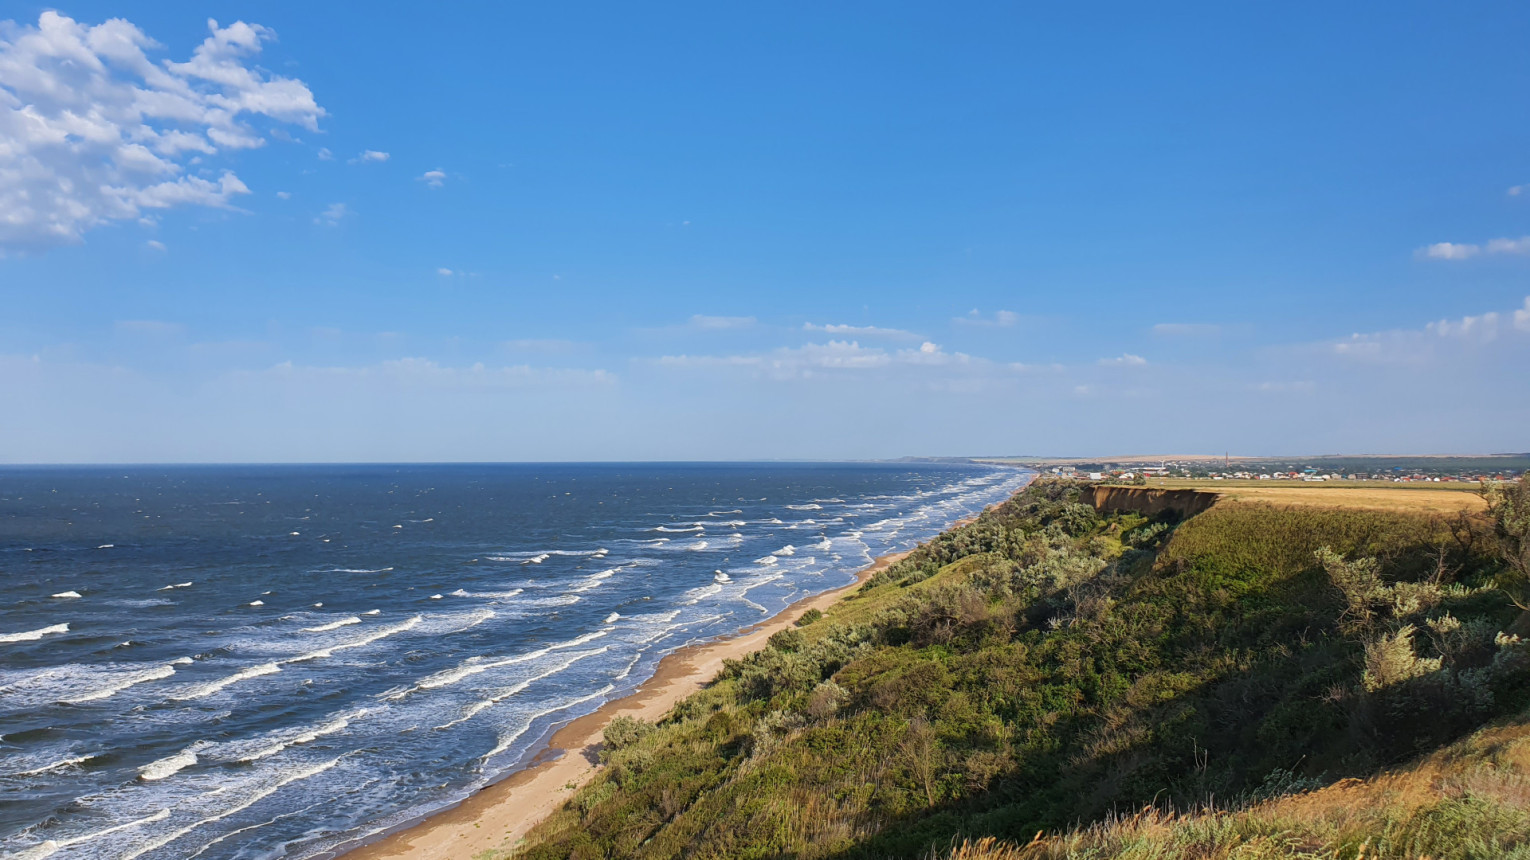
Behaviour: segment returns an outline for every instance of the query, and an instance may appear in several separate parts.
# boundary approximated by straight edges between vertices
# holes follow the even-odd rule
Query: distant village
[[[1262,468],[1236,468],[1230,462],[1217,469],[1218,464],[1201,461],[1187,463],[1167,461],[1155,466],[1102,463],[1079,466],[1069,465],[1055,466],[1045,470],[1060,477],[1098,481],[1132,483],[1146,483],[1149,479],[1176,478],[1186,479],[1325,482],[1334,481],[1358,481],[1404,483],[1475,483],[1512,481],[1522,473],[1518,470],[1461,471],[1410,469],[1397,468],[1372,471],[1334,471],[1320,467],[1282,464],[1278,466]]]

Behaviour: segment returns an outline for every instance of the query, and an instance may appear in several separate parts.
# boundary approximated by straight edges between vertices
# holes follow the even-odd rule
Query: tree
[[[1522,610],[1530,612],[1530,473],[1522,474],[1516,482],[1485,487],[1483,493],[1494,521],[1501,556],[1506,566],[1505,576],[1500,577],[1500,585],[1511,600]]]

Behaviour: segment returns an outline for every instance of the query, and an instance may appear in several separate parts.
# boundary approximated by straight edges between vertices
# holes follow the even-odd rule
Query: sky
[[[842,459],[988,455],[1482,453],[1530,450],[1530,9],[1523,3],[1445,4],[588,3],[415,5],[155,1],[0,5],[0,463]]]

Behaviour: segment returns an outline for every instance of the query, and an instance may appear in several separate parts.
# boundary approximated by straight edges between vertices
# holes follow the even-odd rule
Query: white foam
[[[374,609],[361,613],[362,615],[371,616],[375,616],[381,613],[379,609]]]
[[[83,597],[78,591],[70,590],[50,595],[52,598],[61,599],[70,599]]]
[[[273,784],[248,796],[244,802],[217,814],[200,820],[179,829],[164,837],[141,845],[137,851],[123,856],[120,860],[132,860],[147,853],[157,850],[186,835],[203,825],[220,820],[245,809],[293,782],[306,779],[328,770],[338,764],[343,758],[337,758],[312,768],[287,775]]]
[[[237,682],[253,678],[274,674],[280,671],[280,667],[278,663],[273,662],[245,668],[234,674],[215,681],[200,685],[183,694],[171,697],[175,700],[186,700],[205,697],[213,694]]]
[[[394,567],[386,567],[378,569],[365,569],[335,568],[324,570],[314,571],[320,573],[336,573],[359,574],[370,574],[394,571]]]
[[[738,509],[724,511],[710,512],[709,511],[708,516],[722,516],[727,515],[742,514],[742,510]]]
[[[295,531],[289,532],[289,536],[299,536],[301,532]]]
[[[302,632],[313,633],[326,632],[347,626],[361,623],[360,617],[356,616],[350,616],[350,617],[325,624],[314,627],[303,628]]]
[[[709,545],[708,541],[702,540],[687,546],[683,548],[688,551],[703,551],[707,549]]]
[[[787,505],[786,507],[791,510],[802,511],[822,510],[822,506],[817,504],[806,504],[804,505]]]
[[[95,757],[94,753],[82,756],[60,760],[32,769],[11,774],[13,776],[29,776],[41,774],[50,771],[81,764]]]
[[[0,643],[8,643],[39,640],[46,635],[69,632],[69,623],[62,623],[35,630],[8,634],[0,634]]]
[[[682,601],[680,605],[694,605],[704,598],[717,594],[723,589],[721,583],[714,583],[710,585],[690,590],[684,594],[690,599]]]
[[[788,545],[774,552],[773,555],[781,557],[787,557],[795,555],[796,551],[796,547],[792,545]]]
[[[173,676],[176,672],[175,665],[191,664],[191,658],[181,658],[172,662],[130,674],[109,685],[83,695],[61,700],[67,704],[78,704],[105,699],[136,685]]]
[[[620,613],[613,612],[606,617],[603,623],[608,625],[613,623],[621,617]]]
[[[107,544],[98,545],[97,549],[103,549],[114,548],[114,544],[109,543]]]
[[[603,688],[581,698],[568,702],[555,705],[531,715],[523,726],[510,734],[501,736],[498,744],[480,760],[485,762],[508,749],[536,720],[544,716],[582,704],[612,691],[614,686],[608,684]]]
[[[534,660],[556,650],[577,646],[607,635],[608,630],[598,630],[567,641],[551,645],[522,654],[496,660],[474,657],[455,667],[435,673],[418,682],[414,687],[384,694],[385,699],[400,700],[415,692],[436,689],[453,685],[469,677],[500,668]]]
[[[508,591],[498,592],[469,592],[463,589],[459,589],[451,593],[451,596],[479,598],[480,599],[507,599],[520,595],[525,590],[520,588],[516,588]]]
[[[428,599],[435,600],[439,600],[443,599],[443,594],[438,593],[433,595]]]
[[[567,660],[537,675],[533,676],[497,693],[489,698],[475,703],[464,709],[461,716],[447,723],[434,727],[438,730],[445,730],[468,720],[490,707],[529,688],[534,682],[553,676],[567,669],[575,663],[588,657],[608,652],[609,645],[596,649],[575,653]]]
[[[699,525],[679,527],[658,526],[650,530],[654,531],[668,533],[683,533],[697,531],[704,531],[705,526]]]
[[[199,763],[196,751],[202,747],[195,744],[173,756],[153,762],[141,768],[139,774],[139,778],[145,781],[156,781],[166,778],[183,769]]]
[[[239,762],[251,762],[277,754],[291,746],[305,744],[324,736],[340,732],[348,728],[352,719],[365,715],[368,712],[364,709],[355,713],[346,715],[263,748],[240,758]]]
[[[78,837],[58,840],[50,840],[16,855],[17,860],[38,860],[51,856],[60,848],[94,841],[112,833],[167,819],[170,815],[170,809],[164,808],[149,816],[89,833]]]
[[[774,565],[779,563],[779,558],[774,555],[769,555],[755,560],[754,563],[756,564],[768,566]]]
[[[719,583],[724,583],[731,582],[731,577],[726,573],[720,570],[716,570],[714,573],[714,580]]]
[[[258,599],[250,602],[247,606],[255,607],[259,607],[264,605],[264,601]]]
[[[159,589],[160,591],[167,590],[190,587],[194,583],[191,581],[187,582],[167,585]]]

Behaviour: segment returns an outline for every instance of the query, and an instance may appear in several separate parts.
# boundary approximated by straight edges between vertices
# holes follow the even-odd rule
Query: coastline
[[[687,646],[663,657],[652,677],[626,696],[607,702],[593,713],[574,719],[554,732],[546,748],[533,764],[477,792],[460,803],[379,839],[342,853],[345,860],[441,860],[474,856],[484,851],[509,849],[538,823],[554,811],[595,773],[604,727],[618,714],[656,722],[677,703],[707,685],[722,669],[724,660],[736,659],[763,647],[771,635],[790,626],[808,609],[824,610],[863,585],[872,575],[909,555],[907,551],[880,556],[858,573],[853,583],[796,601],[781,612],[727,637]],[[956,528],[976,518],[967,516],[948,527]]]

